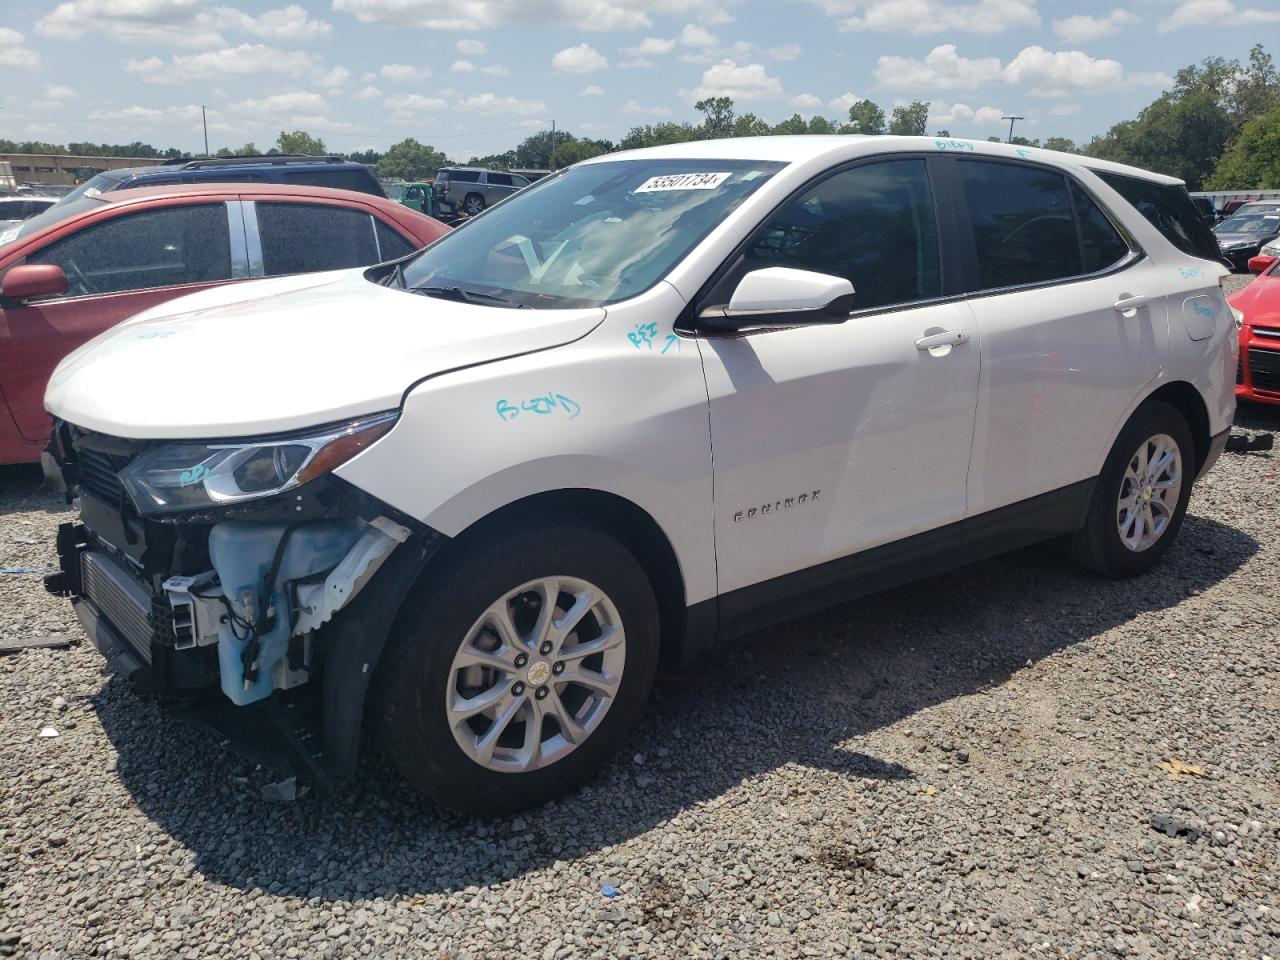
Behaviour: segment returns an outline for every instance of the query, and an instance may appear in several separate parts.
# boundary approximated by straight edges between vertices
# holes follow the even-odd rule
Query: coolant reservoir
[[[273,690],[272,669],[286,655],[293,616],[285,587],[291,581],[332,570],[351,548],[368,524],[358,519],[319,521],[298,526],[288,532],[286,544],[270,600],[276,619],[270,631],[259,635],[258,671],[255,679],[246,686],[241,656],[250,638],[246,630],[227,621],[220,626],[218,644],[221,686],[225,696],[240,706],[268,697]],[[268,613],[259,604],[277,548],[290,524],[235,521],[216,524],[209,534],[209,552],[214,569],[218,573],[224,594],[239,617],[261,624]]]

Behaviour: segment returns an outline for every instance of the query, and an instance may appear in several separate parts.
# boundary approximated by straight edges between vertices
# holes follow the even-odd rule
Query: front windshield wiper
[[[403,262],[397,262],[389,273],[380,281],[382,285],[390,287],[394,282],[398,282],[398,286],[403,290],[406,286]]]
[[[417,293],[427,296],[458,301],[468,303],[482,303],[521,309],[533,309],[529,304],[516,303],[503,297],[465,289],[455,286],[422,286],[410,288],[410,292]]]

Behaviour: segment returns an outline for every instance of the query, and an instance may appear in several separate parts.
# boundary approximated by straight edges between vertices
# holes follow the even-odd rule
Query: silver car
[[[440,169],[436,175],[435,188],[437,206],[442,212],[463,213],[474,216],[520,189],[529,185],[531,181],[521,175],[475,167],[453,167]]]

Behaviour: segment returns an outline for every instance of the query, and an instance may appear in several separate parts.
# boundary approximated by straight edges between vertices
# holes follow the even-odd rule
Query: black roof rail
[[[188,158],[166,161],[165,166],[175,165],[187,170],[193,170],[224,166],[269,164],[274,165],[309,163],[342,163],[349,162],[337,156],[295,155],[277,154],[279,155],[265,155],[201,158],[192,159]]]

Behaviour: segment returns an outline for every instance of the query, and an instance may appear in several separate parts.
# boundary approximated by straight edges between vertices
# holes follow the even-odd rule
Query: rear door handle
[[[1152,301],[1152,297],[1144,295],[1124,295],[1112,305],[1117,312],[1124,313],[1130,312],[1149,305]]]
[[[928,335],[915,340],[915,346],[923,352],[933,348],[958,345],[968,341],[971,337],[967,330],[959,329]]]

